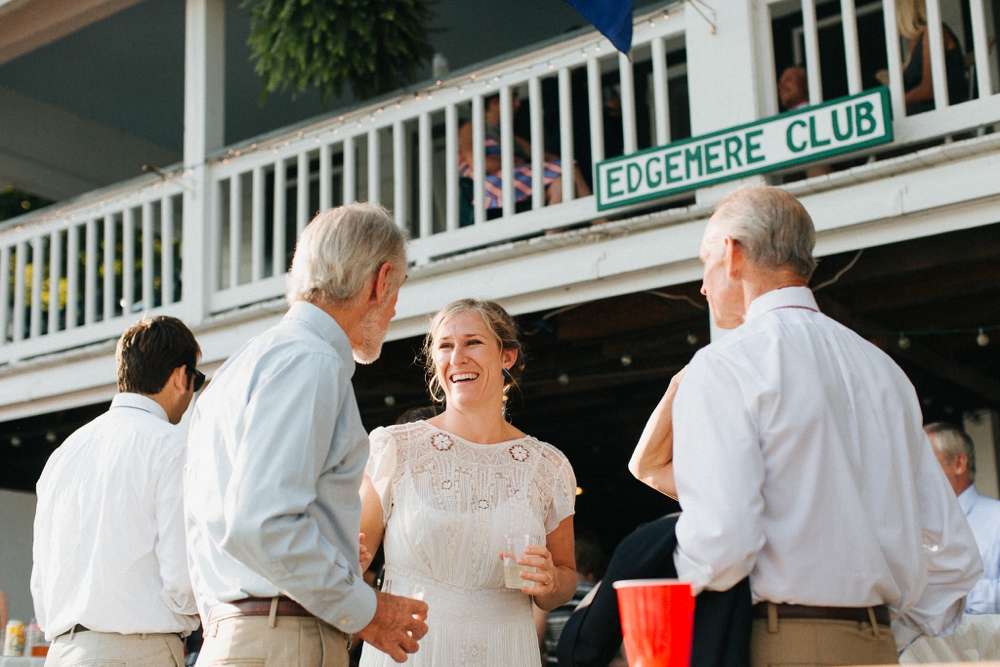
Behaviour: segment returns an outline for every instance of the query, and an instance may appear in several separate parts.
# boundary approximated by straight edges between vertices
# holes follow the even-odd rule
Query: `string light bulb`
[[[689,345],[693,346],[698,343],[698,336],[691,332],[688,332],[686,339]]]
[[[51,430],[48,430],[45,436],[45,440],[50,443],[54,443],[57,439],[57,436],[55,432]]]
[[[15,436],[11,437],[10,442],[11,446],[15,447],[19,447],[22,443],[22,441],[20,437],[15,435]]]
[[[569,376],[566,372],[562,372],[558,375],[557,380],[560,385],[564,386],[568,385],[570,380]]]
[[[389,394],[384,397],[384,402],[387,407],[391,407],[395,406],[396,402],[395,395]]]
[[[897,342],[900,349],[905,350],[909,349],[911,345],[911,340],[901,331],[899,338]]]
[[[976,338],[976,342],[978,346],[983,347],[987,346],[990,340],[988,335],[984,331],[981,327]]]
[[[630,354],[626,353],[621,356],[620,360],[622,367],[627,367],[631,365],[633,360]]]

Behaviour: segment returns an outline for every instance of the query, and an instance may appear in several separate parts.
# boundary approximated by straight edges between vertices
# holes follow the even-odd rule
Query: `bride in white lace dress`
[[[428,632],[406,664],[430,667],[538,667],[540,659],[530,600],[545,611],[569,601],[576,589],[573,518],[576,483],[570,463],[559,450],[519,431],[503,419],[504,393],[523,370],[516,323],[496,302],[461,300],[450,305],[436,315],[424,345],[432,391],[446,399],[446,411],[428,421],[377,429],[371,435],[371,452],[362,489],[364,546],[373,554],[384,535],[387,581],[415,583],[423,587],[428,605]],[[536,567],[536,572],[522,572],[525,586],[519,590],[505,588],[501,552],[505,550],[505,536],[526,533],[546,535],[544,546],[528,547],[519,564]],[[396,664],[389,655],[365,645],[361,667],[389,667]]]

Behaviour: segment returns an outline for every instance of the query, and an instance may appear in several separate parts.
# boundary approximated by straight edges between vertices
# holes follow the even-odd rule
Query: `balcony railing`
[[[297,236],[316,212],[343,202],[366,200],[383,203],[412,238],[409,254],[418,269],[442,258],[599,219],[594,198],[576,191],[566,167],[559,203],[547,204],[540,168],[549,152],[566,165],[577,164],[588,180],[597,161],[689,136],[689,113],[721,101],[688,100],[685,22],[703,19],[679,3],[637,19],[631,60],[619,53],[595,31],[439,81],[407,94],[231,148],[207,161],[204,169],[179,167],[162,178],[146,177],[25,216],[0,226],[0,365],[112,339],[141,314],[174,314],[194,324],[221,312],[280,297]],[[1000,87],[997,83],[996,52],[989,49],[986,0],[970,0],[974,99],[958,105],[948,104],[940,29],[941,0],[929,0],[936,111],[906,117],[895,19],[883,23],[896,134],[894,152],[1000,121]],[[842,27],[846,95],[876,84],[861,77],[872,49],[859,47],[857,17],[874,15],[873,5],[894,18],[893,1],[842,0],[818,19],[814,0],[769,0],[759,5],[762,26],[773,26],[782,18],[800,11],[802,44],[813,103],[823,100],[824,69],[838,69],[820,60],[820,31]],[[531,194],[518,205],[511,188],[504,188],[499,209],[486,209],[482,179],[463,182],[459,175],[459,132],[463,123],[472,123],[473,173],[483,173],[486,161],[484,109],[493,95],[499,95],[502,182],[512,183],[515,135],[530,142]],[[775,51],[762,48],[758,83],[777,112]],[[182,266],[184,245],[204,251]],[[515,116],[511,102],[515,90],[524,104]],[[653,205],[684,205],[687,195]]]

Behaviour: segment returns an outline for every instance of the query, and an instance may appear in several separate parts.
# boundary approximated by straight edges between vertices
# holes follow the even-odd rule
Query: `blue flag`
[[[580,14],[612,42],[615,47],[624,54],[628,54],[631,48],[633,29],[633,12],[634,0],[564,0],[570,5],[576,9]]]

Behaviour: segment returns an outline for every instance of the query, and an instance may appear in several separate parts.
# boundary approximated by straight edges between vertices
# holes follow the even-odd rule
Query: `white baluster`
[[[574,155],[573,132],[572,97],[570,74],[568,68],[561,68],[558,75],[559,101],[561,162],[562,178],[562,202],[568,202],[574,199]]]
[[[123,233],[122,274],[122,298],[121,303],[122,313],[126,318],[130,317],[135,297],[135,286],[134,282],[136,265],[135,260],[135,221],[133,208],[128,207],[124,210],[122,223]]]
[[[368,141],[367,145],[368,157],[368,201],[372,203],[380,203],[381,199],[380,184],[381,186],[381,160],[380,131],[377,129],[371,129],[368,133]]]
[[[343,143],[343,195],[342,204],[346,205],[352,203],[357,200],[357,155],[355,138],[352,136],[345,139]]]
[[[30,337],[35,338],[41,335],[42,308],[42,290],[44,269],[45,265],[43,237],[37,236],[32,239],[30,244],[32,248],[32,274],[30,316]]]
[[[103,296],[103,310],[102,314],[103,320],[107,321],[115,316],[116,281],[116,273],[115,269],[117,249],[116,228],[115,215],[109,214],[104,217],[104,248],[103,259],[104,263]],[[123,228],[126,215],[131,215],[127,207],[123,213]],[[123,277],[127,272],[123,267]]]
[[[935,105],[935,109],[945,109],[948,105],[948,87],[943,39],[944,32],[942,23],[939,0],[925,0],[928,24],[926,29],[929,37],[932,77],[932,83]]]
[[[263,166],[258,166],[253,169],[252,184],[251,240],[251,280],[256,282],[264,278],[264,222],[265,192]]]
[[[285,242],[286,212],[286,167],[284,159],[279,159],[274,165],[274,198],[272,256],[272,276],[279,276],[285,272],[286,253]]]
[[[419,234],[421,238],[428,238],[433,234],[433,227],[432,154],[433,150],[431,128],[431,121],[429,112],[424,112],[419,115],[418,124],[418,159],[419,171],[418,175],[419,199]]]
[[[243,210],[242,201],[242,179],[241,174],[235,173],[230,177],[230,210],[229,239],[230,253],[229,276],[229,288],[236,288],[239,284],[241,257],[242,225]]]
[[[297,203],[297,214],[296,221],[297,237],[309,222],[310,215],[309,208],[309,162],[307,153],[303,152],[298,155],[297,168],[297,189],[296,193]]]
[[[652,39],[653,92],[654,110],[657,145],[662,146],[670,144],[670,117],[668,87],[668,78],[665,43],[663,38]]]
[[[621,93],[621,103],[624,141],[624,154],[630,154],[637,151],[637,139],[634,84],[632,64],[628,57],[623,54],[618,53]]]
[[[8,305],[10,296],[9,291],[10,267],[10,248],[5,245],[0,248],[0,348],[7,343],[7,331],[9,319]]]
[[[331,154],[331,148],[330,144],[324,144],[320,147],[319,156],[319,210],[324,211],[332,206]]]
[[[48,333],[52,334],[59,330],[60,296],[60,285],[62,278],[63,259],[62,254],[62,232],[58,229],[51,232],[49,246],[49,290]]]
[[[486,171],[485,162],[485,134],[484,101],[482,95],[476,95],[472,101],[473,190],[474,210],[474,223],[478,225],[485,222],[485,197],[484,180]]]
[[[153,211],[152,202],[145,202],[142,208],[142,291],[141,298],[143,309],[147,313],[156,307],[154,283],[155,277],[155,257],[154,248],[155,234],[153,220]]]
[[[174,200],[172,196],[166,196],[161,201],[161,303],[165,306],[174,303],[174,254],[173,250],[174,228]]]
[[[394,196],[393,203],[395,224],[401,228],[406,228],[407,224],[406,179],[407,175],[406,162],[406,151],[403,121],[396,121],[393,126],[393,180]]]
[[[902,57],[900,49],[900,39],[896,18],[896,0],[882,0],[883,17],[887,17],[884,23],[887,48],[887,67],[889,75],[889,86],[893,115],[896,120],[905,117],[905,105],[902,75]]]
[[[544,108],[541,91],[541,85],[539,77],[532,77],[529,82],[531,148],[532,174],[532,210],[540,210],[545,203],[544,168],[544,139],[543,112]]]
[[[818,31],[815,4],[815,0],[802,0],[803,28],[804,33],[806,65],[810,104],[815,105],[823,102],[821,70],[818,42]]]
[[[14,295],[13,330],[13,341],[18,342],[24,339],[26,297],[25,292],[27,288],[26,281],[27,259],[27,243],[21,240],[16,247],[16,257]]]
[[[500,108],[501,177],[502,187],[501,207],[505,218],[514,215],[516,189],[514,185],[513,175],[514,163],[514,144],[512,104],[512,99],[510,87],[505,85],[500,88],[499,104]]]
[[[459,228],[459,205],[458,142],[457,136],[458,132],[458,119],[457,108],[453,103],[445,108],[445,126],[446,146],[445,151],[446,209],[446,230],[452,231]]]

